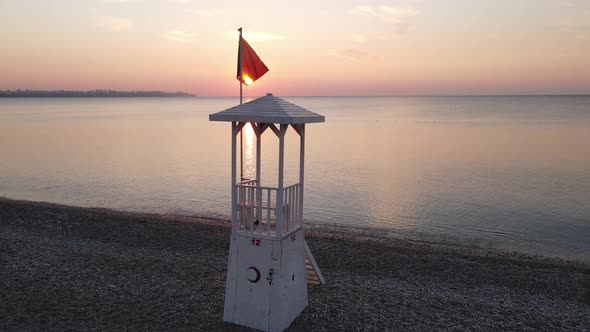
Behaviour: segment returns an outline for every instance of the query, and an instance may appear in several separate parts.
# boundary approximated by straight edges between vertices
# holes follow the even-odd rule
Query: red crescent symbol
[[[247,280],[251,282],[254,283],[260,282],[259,281],[261,277],[260,271],[255,267],[249,267],[248,270],[253,270],[256,274],[256,278],[253,280],[249,278]]]

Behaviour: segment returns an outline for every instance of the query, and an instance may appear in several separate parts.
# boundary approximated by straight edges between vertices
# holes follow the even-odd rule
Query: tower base
[[[303,229],[299,228],[280,238],[240,232],[233,232],[231,238],[224,308],[224,321],[265,331],[284,331],[308,304],[308,298],[306,278],[304,235]]]

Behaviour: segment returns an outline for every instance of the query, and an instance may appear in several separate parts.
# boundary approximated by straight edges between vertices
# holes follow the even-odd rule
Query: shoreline
[[[248,330],[222,323],[223,303],[230,225],[222,220],[118,211],[102,208],[85,208],[48,203],[14,200],[0,197],[0,281],[0,329],[137,329]],[[309,286],[310,304],[289,328],[294,331],[362,330],[505,329],[567,330],[590,330],[590,263],[443,243],[375,236],[377,233],[337,231],[315,225],[306,230],[306,238],[327,281],[325,285]]]
[[[305,220],[305,233],[323,233],[346,236],[354,238],[362,237],[369,238],[373,241],[382,242],[400,241],[406,243],[421,244],[454,248],[461,250],[476,251],[482,254],[488,253],[503,256],[517,256],[527,259],[550,260],[568,262],[590,266],[590,256],[586,255],[582,256],[574,254],[554,253],[543,253],[536,250],[524,250],[503,245],[490,240],[466,238],[442,234],[431,234],[414,231],[407,232],[385,227],[371,226],[358,226],[346,224],[322,223],[316,220]],[[222,213],[207,214],[156,212],[142,212],[138,210],[128,210],[102,206],[82,205],[74,205],[62,202],[40,201],[21,198],[14,198],[0,195],[0,200],[6,200],[53,205],[72,208],[93,209],[122,213],[139,216],[146,215],[172,220],[182,221],[207,220],[213,222],[218,222],[229,227],[229,216]]]

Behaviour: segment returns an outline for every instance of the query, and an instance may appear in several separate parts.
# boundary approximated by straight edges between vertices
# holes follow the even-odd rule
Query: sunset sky
[[[237,28],[244,27],[244,36],[271,70],[266,75],[244,91],[246,95],[255,96],[270,92],[283,96],[306,95],[409,95],[456,94],[590,94],[590,0],[446,0],[368,1],[349,0],[331,1],[299,1],[95,0],[2,0],[0,6],[0,89],[103,89],[185,91],[204,96],[227,96],[239,94],[239,83],[235,78],[237,50]]]

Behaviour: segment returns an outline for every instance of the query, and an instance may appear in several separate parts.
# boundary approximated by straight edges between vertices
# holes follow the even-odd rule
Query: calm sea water
[[[343,228],[370,228],[400,237],[461,242],[535,254],[590,260],[590,97],[374,97],[310,98],[284,98],[326,116],[326,123],[307,125],[305,222]],[[230,184],[230,124],[208,122],[208,115],[237,104],[234,98],[156,99],[26,99],[0,100],[0,195],[13,198],[171,214],[223,217],[229,216]],[[263,185],[276,185],[278,141],[269,131],[263,138]],[[286,185],[298,180],[298,136],[291,130],[287,135]],[[245,138],[245,158],[255,155],[251,131]],[[246,160],[246,176],[255,172],[252,163]]]

